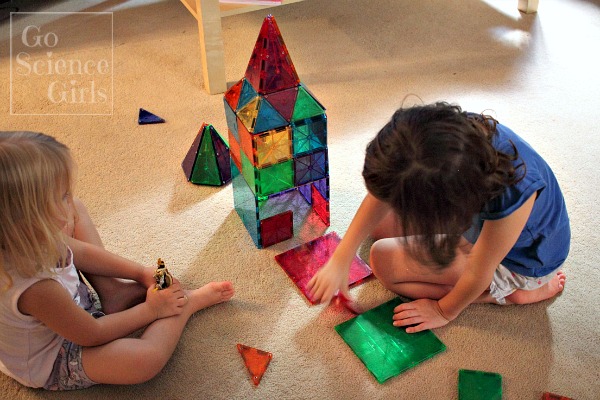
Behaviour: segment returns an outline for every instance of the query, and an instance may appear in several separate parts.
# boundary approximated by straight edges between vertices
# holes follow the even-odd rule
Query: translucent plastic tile
[[[259,222],[257,212],[257,204],[255,195],[248,185],[244,177],[237,169],[234,162],[232,164],[232,174],[233,176],[232,183],[234,203],[234,207],[242,222],[257,247],[260,247],[260,241]]]
[[[282,116],[278,112],[265,98],[261,99],[259,108],[254,127],[254,134],[267,131],[287,125],[288,121]]]
[[[231,179],[231,169],[230,165],[231,161],[229,149],[224,140],[218,133],[214,128],[210,130],[216,155],[218,167],[222,182],[223,183],[229,182]]]
[[[393,377],[446,350],[446,347],[431,330],[408,334],[405,329],[392,326],[393,309],[402,302],[399,298],[395,298],[385,303],[365,312],[335,327],[335,329],[342,338],[373,375],[380,384]]]
[[[312,118],[296,121],[293,124],[293,141],[294,155],[300,155],[312,152],[326,148],[326,117],[324,115]]]
[[[191,177],[193,172],[194,164],[195,164],[204,130],[205,124],[200,129],[195,138],[187,154],[182,163],[182,168],[188,181],[189,181]]]
[[[245,365],[255,386],[258,386],[269,364],[273,357],[272,353],[271,353],[241,344],[237,344],[237,348],[243,359]]]
[[[553,393],[545,392],[543,395],[541,400],[573,400],[573,399]]]
[[[296,102],[292,118],[293,121],[296,121],[309,118],[314,117],[318,115],[324,114],[325,110],[315,98],[301,85],[298,89],[298,93]]]
[[[290,122],[292,117],[296,100],[297,93],[298,91],[297,86],[293,88],[287,89],[265,95],[264,97],[281,115],[286,121]]]
[[[459,400],[502,400],[502,378],[500,374],[482,371],[459,369],[458,388]]]
[[[230,152],[230,156],[232,160],[236,165],[238,170],[242,170],[241,162],[240,147],[238,140],[236,139],[231,131],[232,130],[228,130],[229,146]]]
[[[253,133],[256,122],[258,116],[260,101],[260,97],[256,97],[251,100],[244,106],[237,111],[237,115],[239,119],[250,133]]]
[[[238,126],[238,119],[236,114],[235,113],[226,101],[224,99],[224,107],[227,124],[228,128],[239,143]]]
[[[263,94],[278,91],[299,85],[299,79],[273,15],[268,15],[264,20],[246,71],[245,77],[259,93]]]
[[[329,201],[330,192],[329,189],[329,178],[324,178],[313,182],[314,187],[318,190],[321,195],[325,200]]]
[[[253,145],[253,134],[249,132],[245,126],[241,123],[239,123],[238,128],[239,142],[242,150],[252,165],[255,165],[255,159]]]
[[[202,138],[196,161],[190,181],[196,184],[202,184],[207,185],[220,186],[222,183],[218,168],[217,161],[209,126],[206,126],[202,135]]]
[[[241,108],[248,104],[252,100],[258,96],[258,94],[252,86],[246,79],[242,79],[243,81],[240,95],[237,107],[236,112]]]
[[[139,111],[138,120],[138,124],[140,125],[149,124],[164,123],[165,121],[164,119],[140,107]]]
[[[224,93],[224,100],[231,108],[234,112],[237,108],[241,92],[244,81],[245,80],[241,79],[228,90]]]
[[[244,152],[241,152],[242,175],[245,180],[247,184],[251,189],[253,193],[256,193],[257,180],[256,179],[256,169],[245,155]]]
[[[290,159],[292,157],[291,134],[291,129],[288,127],[273,130],[261,135],[253,135],[256,161],[254,165],[261,167],[273,164]]]
[[[308,204],[312,204],[312,188],[311,184],[307,184],[305,185],[301,185],[297,187],[298,190]]]
[[[295,182],[296,186],[308,183],[326,177],[327,173],[327,163],[326,152],[323,151],[314,153],[304,156],[298,157],[295,160],[294,168],[295,176]]]
[[[325,225],[330,226],[330,218],[329,201],[323,198],[321,194],[314,185],[311,185],[312,195],[312,207],[315,212],[321,219]]]
[[[294,187],[294,181],[293,160],[281,162],[261,169],[257,169],[256,190],[257,195],[266,196],[286,190]]]
[[[310,303],[315,304],[310,298],[306,286],[310,280],[316,273],[330,258],[334,251],[340,243],[341,239],[336,232],[331,232],[314,240],[277,255],[275,259],[297,286]],[[372,274],[372,270],[368,266],[357,254],[351,264],[349,276],[349,285],[357,285]]]
[[[261,237],[261,243],[263,248],[267,247],[280,242],[284,241],[293,237],[293,214],[291,210],[262,220],[260,221]]]

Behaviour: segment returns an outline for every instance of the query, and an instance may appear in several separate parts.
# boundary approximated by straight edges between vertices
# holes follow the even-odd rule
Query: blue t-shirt
[[[517,170],[518,174],[526,173],[521,180],[514,185],[507,188],[503,193],[486,204],[485,208],[474,220],[473,226],[465,235],[473,244],[478,236],[484,220],[497,220],[508,216],[524,204],[537,191],[537,196],[530,216],[516,243],[502,261],[502,265],[512,271],[525,276],[536,277],[545,276],[559,267],[565,260],[569,252],[571,232],[569,220],[563,196],[554,174],[548,165],[531,146],[506,126],[497,124],[497,132],[492,141],[494,148],[509,155],[514,154],[511,142],[516,146],[519,158],[513,162],[516,167],[523,162],[526,168]]]

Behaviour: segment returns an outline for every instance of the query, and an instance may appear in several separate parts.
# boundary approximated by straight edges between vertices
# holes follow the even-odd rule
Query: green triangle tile
[[[190,181],[195,184],[199,184],[220,186],[222,183],[217,163],[217,160],[210,132],[210,125],[207,125],[204,130],[197,158]]]
[[[314,97],[310,95],[306,89],[302,85],[298,87],[298,93],[294,110],[292,117],[292,120],[296,120],[309,118],[318,115],[323,114],[325,110]]]

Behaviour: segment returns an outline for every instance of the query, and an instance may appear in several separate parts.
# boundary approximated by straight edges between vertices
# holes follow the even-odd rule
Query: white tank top
[[[42,276],[31,278],[23,278],[16,274],[11,274],[13,281],[13,286],[5,292],[0,292],[0,370],[24,385],[35,388],[44,386],[51,373],[57,355],[64,339],[35,318],[20,313],[17,306],[19,298],[23,292],[35,283],[45,279],[53,279],[60,283],[69,293],[77,305],[81,304],[77,289],[80,283],[77,271],[72,260],[72,253],[69,248],[68,266],[64,268],[55,268],[55,274],[46,273]]]

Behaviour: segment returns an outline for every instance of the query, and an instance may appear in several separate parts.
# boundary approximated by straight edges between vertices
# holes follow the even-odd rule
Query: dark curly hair
[[[414,235],[414,240],[405,242],[412,256],[424,264],[445,267],[453,261],[456,255],[456,249],[463,233],[469,229],[476,214],[482,211],[485,204],[523,177],[518,170],[526,168],[523,163],[516,166],[514,162],[520,157],[513,143],[513,154],[507,154],[497,151],[492,145],[491,141],[496,132],[497,121],[490,116],[464,113],[459,106],[439,102],[434,104],[399,109],[367,146],[363,174],[367,189],[373,196],[389,204],[397,214],[399,226],[405,236]]]

